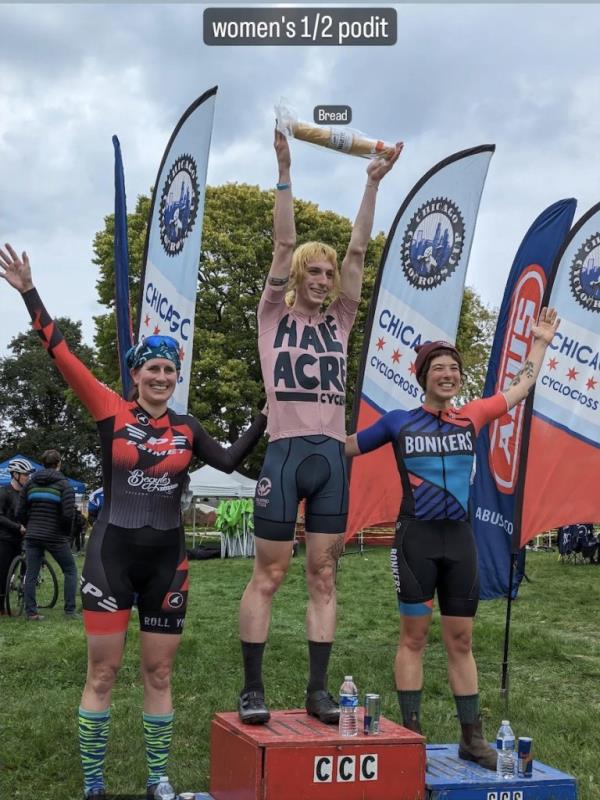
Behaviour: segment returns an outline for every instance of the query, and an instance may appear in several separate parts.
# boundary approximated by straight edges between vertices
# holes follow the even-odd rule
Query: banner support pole
[[[511,552],[509,573],[508,590],[505,627],[504,646],[500,695],[505,700],[505,708],[508,712],[509,696],[509,653],[510,627],[512,603],[512,594],[514,574],[517,554]]]

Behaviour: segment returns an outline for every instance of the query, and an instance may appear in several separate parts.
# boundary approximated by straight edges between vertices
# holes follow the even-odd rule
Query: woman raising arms
[[[417,381],[425,393],[425,404],[409,411],[397,410],[387,413],[372,426],[349,437],[346,446],[347,456],[354,456],[369,452],[388,442],[392,443],[401,479],[403,494],[391,556],[391,564],[401,616],[400,638],[395,661],[396,686],[404,726],[421,733],[420,710],[423,681],[423,656],[429,632],[434,594],[437,589],[443,639],[448,659],[448,678],[455,700],[461,730],[459,756],[491,770],[496,770],[496,751],[489,747],[483,733],[480,712],[477,669],[472,650],[473,621],[479,600],[479,580],[476,548],[468,512],[470,482],[474,461],[476,436],[484,425],[501,416],[525,398],[534,385],[548,347],[559,324],[555,309],[542,309],[538,324],[532,327],[533,343],[524,365],[507,389],[488,398],[473,401],[457,409],[451,403],[460,392],[463,375],[462,358],[453,344],[441,341],[429,342],[419,348],[415,363]]]
[[[139,615],[144,702],[143,725],[148,768],[147,791],[148,799],[176,797],[165,777],[172,732],[171,672],[183,629],[188,593],[188,565],[179,503],[192,455],[228,473],[247,456],[265,430],[266,417],[260,413],[246,432],[227,450],[213,440],[191,415],[175,413],[167,404],[175,389],[180,368],[179,343],[169,335],[144,338],[126,354],[134,386],[134,397],[128,402],[104,385],[71,353],[58,327],[46,310],[34,286],[26,252],[20,257],[8,243],[5,251],[0,249],[0,276],[20,292],[43,344],[70,386],[98,424],[102,453],[104,503],[90,537],[81,578],[84,623],[88,648],[88,670],[78,715],[85,798],[105,799],[103,771],[109,724],[111,693],[121,663],[128,624],[135,596]]]

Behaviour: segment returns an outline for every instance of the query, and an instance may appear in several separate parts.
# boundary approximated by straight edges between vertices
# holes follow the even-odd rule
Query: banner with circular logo
[[[455,341],[468,262],[482,192],[494,145],[484,145],[454,154],[435,166],[421,178],[404,201],[392,225],[379,268],[364,339],[364,347],[354,410],[354,430],[364,429],[389,410],[413,408],[422,402],[422,392],[415,378],[415,345],[434,340]],[[354,460],[351,474],[350,509],[346,539],[362,528],[395,520],[401,500],[401,487],[391,448],[387,446]]]
[[[138,312],[138,337],[164,334],[176,339],[180,346],[181,369],[177,387],[169,404],[179,413],[187,411],[191,364],[197,280],[201,246],[206,177],[217,87],[206,92],[187,109],[175,129],[168,144],[160,166],[153,194],[144,261],[144,268]]]

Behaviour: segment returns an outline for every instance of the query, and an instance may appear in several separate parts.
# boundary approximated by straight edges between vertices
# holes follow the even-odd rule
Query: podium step
[[[265,726],[243,726],[236,713],[217,714],[211,724],[210,796],[216,800],[425,800],[425,738],[381,717],[380,733],[376,735],[341,738],[336,727],[324,725],[303,710],[272,711],[271,720]],[[359,731],[363,726],[362,709],[359,715]]]
[[[510,781],[498,781],[494,773],[479,766],[458,758],[458,746],[454,744],[427,745],[427,766],[425,778],[427,793],[427,800],[577,800],[576,778],[533,760],[533,773],[531,778],[516,778]]]

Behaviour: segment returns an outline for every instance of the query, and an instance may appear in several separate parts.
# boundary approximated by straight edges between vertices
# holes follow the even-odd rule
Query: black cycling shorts
[[[402,519],[396,525],[395,541],[390,556],[392,571],[396,587],[400,609],[403,614],[417,616],[430,612],[436,588],[441,614],[446,616],[475,617],[479,596],[479,576],[476,546],[471,526],[468,522],[444,519],[436,520],[424,520]]]
[[[256,537],[276,541],[289,541],[293,539],[299,502],[306,498],[305,526],[306,532],[339,534],[345,532],[348,509],[348,482],[347,463],[342,442],[324,435],[311,435],[277,440],[268,444],[260,477],[257,484],[254,503],[254,533]]]
[[[85,630],[89,634],[101,635],[122,632],[127,629],[131,610],[135,602],[138,606],[140,631],[181,635],[187,606],[188,582],[188,565],[183,528],[162,531],[147,527],[133,530],[99,522],[94,525],[88,544],[80,582]]]

